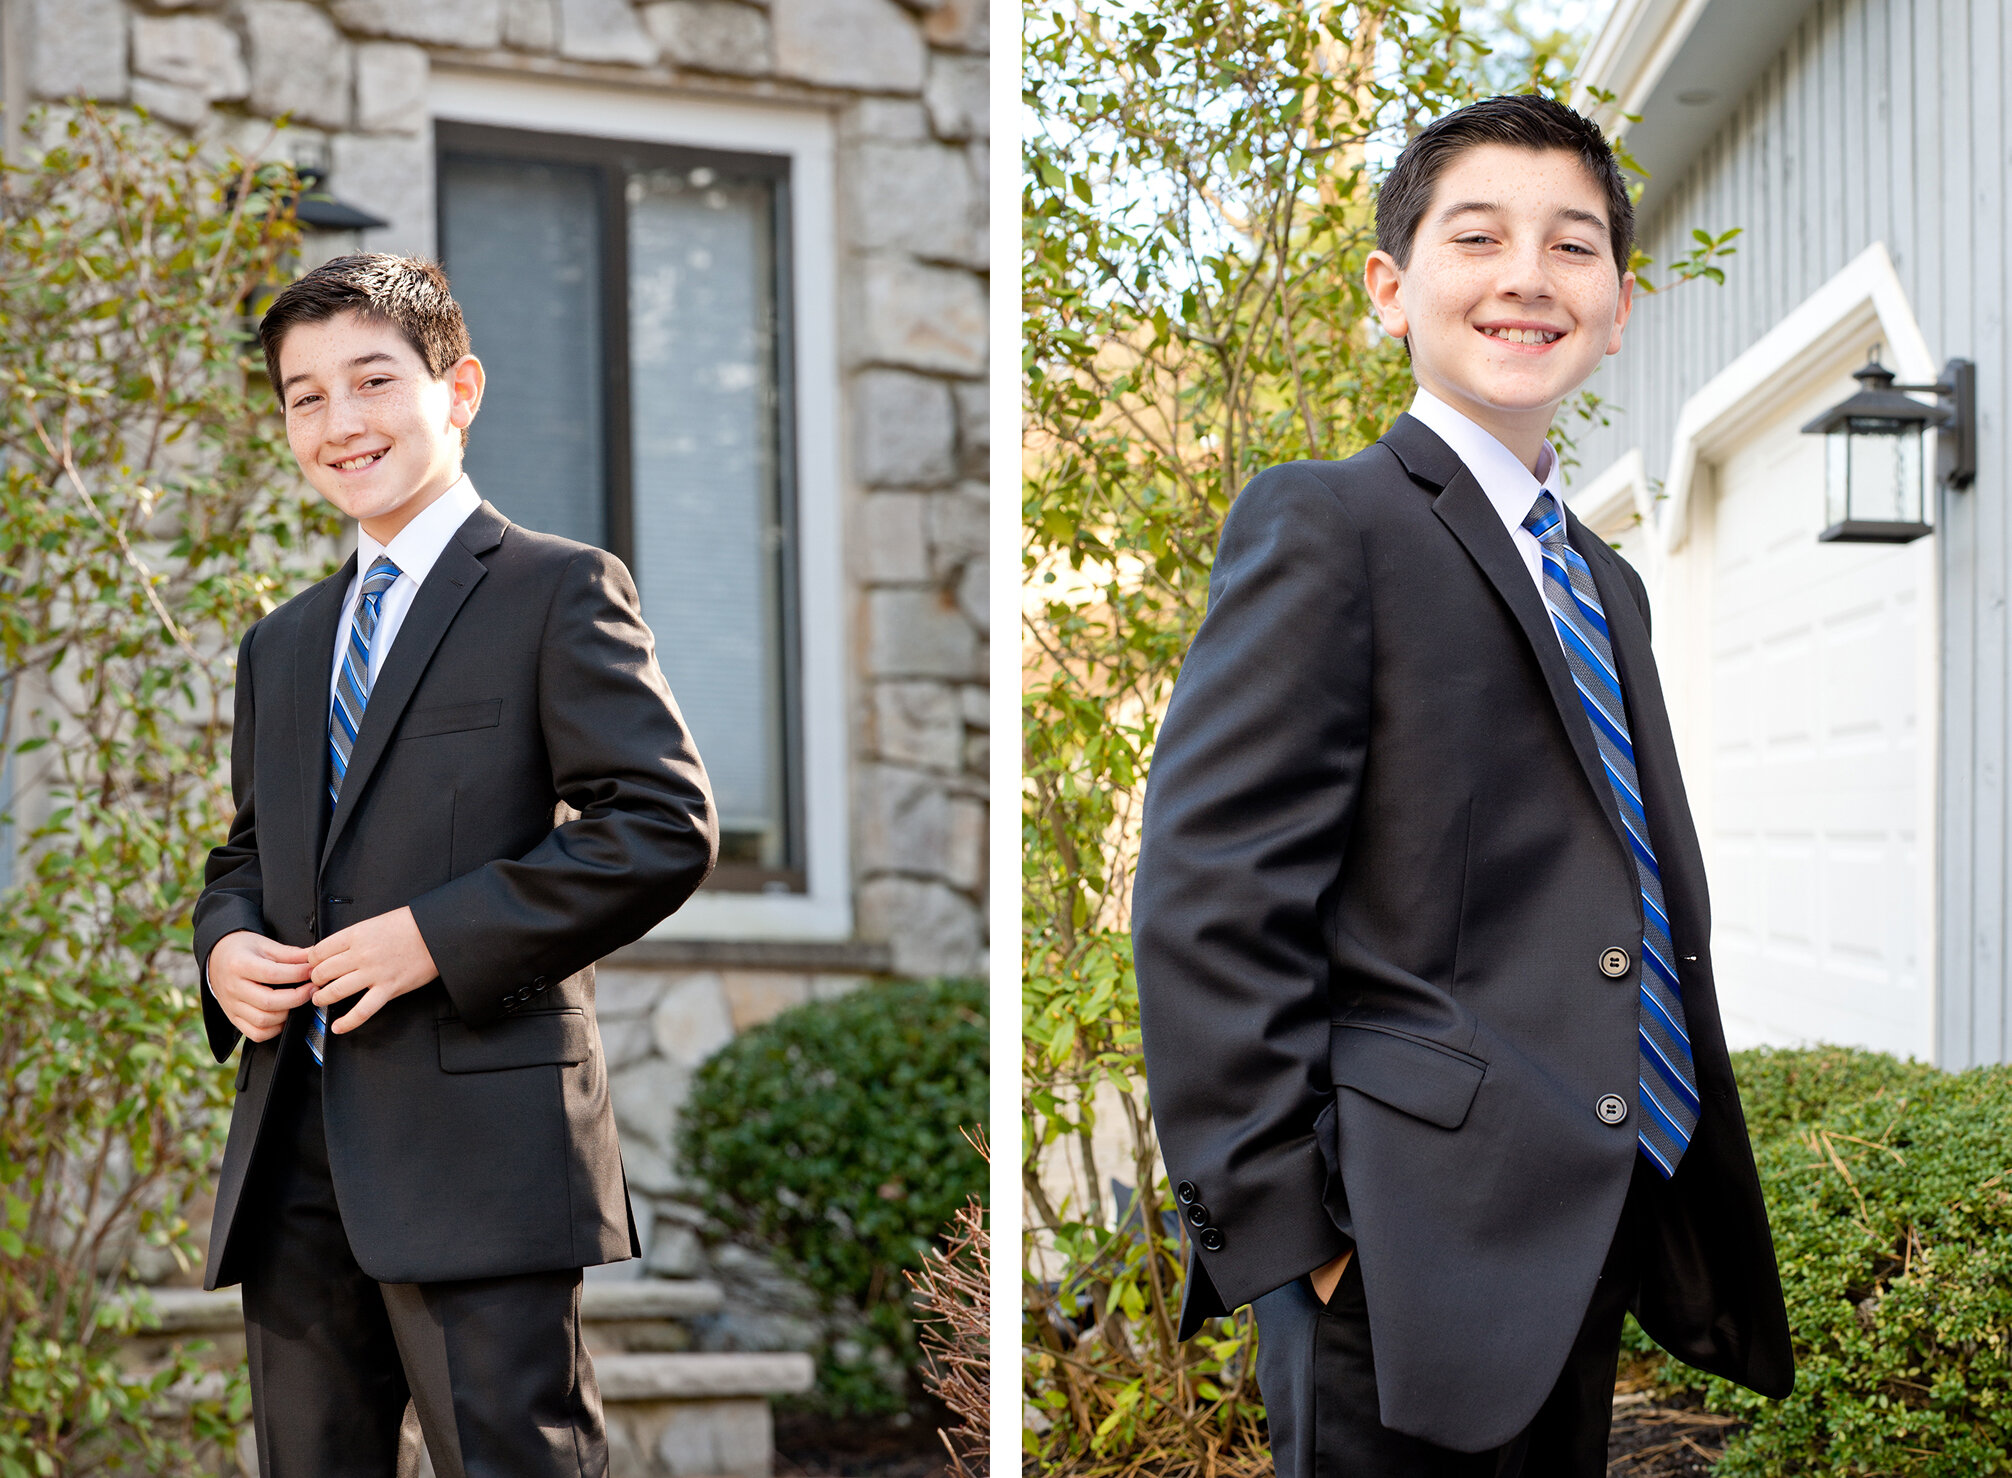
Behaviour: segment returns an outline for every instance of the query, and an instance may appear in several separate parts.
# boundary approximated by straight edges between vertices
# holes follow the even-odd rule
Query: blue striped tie
[[[371,645],[379,620],[383,596],[402,573],[387,555],[375,559],[364,581],[336,683],[328,730],[331,766],[329,792],[331,807],[336,804],[369,697]],[[324,1061],[328,1017],[325,1007],[317,1006],[307,1034],[308,1046],[317,1063]]]
[[[1564,522],[1553,493],[1543,489],[1522,524],[1541,541],[1544,597],[1560,637],[1630,842],[1643,905],[1644,930],[1638,1038],[1641,1148],[1667,1179],[1695,1133],[1701,1107],[1658,864],[1652,850],[1627,722],[1625,702],[1597,589],[1583,556],[1567,542]]]

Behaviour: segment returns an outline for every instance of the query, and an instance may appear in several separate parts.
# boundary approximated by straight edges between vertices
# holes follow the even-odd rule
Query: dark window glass
[[[635,549],[644,608],[675,649],[662,657],[706,757],[732,861],[776,866],[784,851],[785,804],[780,575],[782,545],[775,444],[773,210],[766,182],[723,182],[710,167],[641,173],[629,178],[630,372]],[[708,729],[727,742],[707,744]]]
[[[602,256],[598,177],[592,168],[449,155],[441,174],[442,253],[452,269],[452,286],[488,375],[478,427],[472,427],[464,466],[478,490],[511,518],[533,529],[607,546],[605,442],[600,301]]]
[[[663,667],[712,777],[722,828],[722,861],[715,887],[800,889],[803,885],[797,816],[793,574],[785,380],[787,315],[780,258],[786,208],[784,162],[441,124],[440,250],[488,377],[484,406],[472,430],[466,468],[479,491],[516,522],[608,547],[631,567]]]

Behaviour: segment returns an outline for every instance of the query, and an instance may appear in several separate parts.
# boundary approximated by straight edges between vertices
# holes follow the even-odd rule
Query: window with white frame
[[[725,891],[800,892],[806,888],[788,259],[790,175],[787,157],[443,121],[436,126],[439,250],[488,376],[484,407],[472,431],[465,465],[478,490],[517,523],[609,548],[631,567],[664,670],[710,772],[722,825],[722,862],[711,886]]]
[[[545,192],[543,240],[519,229],[518,257],[544,252],[550,355],[587,370],[548,376],[519,415],[543,414],[548,399],[572,409],[555,421],[602,428],[598,442],[551,432],[579,462],[576,514],[602,520],[602,540],[632,558],[663,663],[708,765],[718,778],[729,745],[768,757],[766,770],[743,766],[755,804],[727,815],[729,856],[771,861],[725,861],[710,884],[650,932],[658,938],[839,942],[853,937],[849,691],[853,658],[843,554],[835,119],[827,108],[434,66],[426,93],[436,139],[436,238],[407,227],[409,242],[440,255],[465,302],[464,278],[447,210],[460,191],[448,155],[547,172],[524,190]],[[685,215],[648,177],[676,170],[690,189],[725,188],[718,211],[747,223],[763,193],[770,202],[767,262],[754,251],[742,265],[742,303],[759,303],[751,283],[770,282],[773,492],[751,477],[727,487],[717,467],[705,471],[717,496],[743,495],[711,512],[775,531],[774,560],[742,559],[739,590],[773,579],[773,598],[710,638],[716,647],[738,633],[773,718],[765,733],[744,722],[739,739],[700,705],[731,715],[734,704],[702,698],[695,670],[679,671],[679,646],[703,654],[705,631],[678,629],[663,607],[680,593],[652,587],[653,527],[703,561],[702,535],[648,519],[653,485],[638,460],[694,464],[672,421],[657,415],[640,431],[632,423],[651,408],[636,388],[656,367],[635,365],[646,331],[647,271],[637,266]],[[676,359],[730,335],[720,326],[734,279],[715,275],[712,319],[685,317],[659,345]],[[477,326],[475,348],[490,367],[489,399],[474,428],[470,452],[505,419],[495,398],[507,346],[486,346]],[[722,410],[715,431],[754,426],[755,387],[729,372],[716,392],[742,396],[737,424]],[[559,529],[559,511],[550,507],[522,518]],[[584,310],[570,321],[550,305],[568,295]],[[674,361],[657,383],[675,386],[687,367]],[[493,490],[471,456],[471,473],[486,496]],[[666,436],[662,450],[642,444],[652,433]],[[717,590],[725,576],[701,569]]]

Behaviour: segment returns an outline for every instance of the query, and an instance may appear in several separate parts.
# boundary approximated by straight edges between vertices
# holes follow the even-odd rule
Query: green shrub
[[[1731,1478],[1802,1474],[1905,1474],[1912,1478],[1950,1478],[2012,1470],[2012,1068],[1994,1067],[1953,1074],[1869,1053],[1821,1050],[1743,1054],[1735,1064],[1750,1106],[1757,1159],[1767,1196],[1797,1357],[1796,1389],[1787,1400],[1771,1402],[1668,1362],[1665,1384],[1703,1391],[1708,1406],[1751,1422],[1713,1471]]]
[[[987,1167],[960,1131],[977,1129],[986,1114],[988,1034],[983,980],[873,985],[836,1000],[797,1007],[738,1037],[700,1068],[680,1125],[683,1170],[702,1185],[705,1208],[732,1237],[772,1252],[833,1311],[857,1311],[872,1347],[864,1356],[826,1350],[819,1391],[830,1406],[865,1413],[897,1409],[917,1391],[918,1350],[907,1307],[908,1279],[969,1197],[986,1195]],[[890,1357],[907,1375],[907,1390],[897,1389],[880,1373]]]
[[[208,1053],[190,956],[191,914],[207,855],[231,820],[228,758],[234,654],[245,627],[334,564],[336,521],[298,477],[245,313],[293,272],[292,171],[231,160],[123,114],[85,105],[36,114],[0,188],[0,762],[15,758],[10,843],[22,847],[0,905],[0,1345],[0,1478],[213,1472],[246,1413],[243,1366],[193,1403],[166,1399],[169,1386],[198,1368],[198,1349],[177,1339],[158,1369],[122,1365],[123,1336],[148,1322],[124,1284],[136,1251],[188,1266],[196,1252],[189,1211],[223,1145],[233,1072]]]
[[[1792,1050],[1763,1048],[1736,1055],[1735,1070],[1749,1134],[1757,1143],[1804,1129],[1842,1107],[1880,1096],[1905,1096],[1947,1076],[1930,1064],[1848,1047],[1822,1046]]]

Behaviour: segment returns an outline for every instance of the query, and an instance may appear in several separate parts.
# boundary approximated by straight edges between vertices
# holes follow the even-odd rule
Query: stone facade
[[[773,1273],[764,1261],[731,1244],[708,1243],[704,1219],[676,1168],[678,1118],[698,1067],[736,1035],[796,1005],[834,998],[891,971],[891,950],[871,946],[810,950],[701,945],[640,943],[604,962],[597,972],[597,1005],[632,1204],[644,1250],[644,1258],[590,1271],[590,1278],[712,1278],[730,1295],[718,1316],[696,1325],[699,1349],[764,1350],[807,1348],[827,1335],[800,1291]]]
[[[701,1349],[798,1349],[820,1334],[795,1292],[738,1249],[708,1246],[674,1169],[677,1115],[695,1067],[734,1035],[794,1004],[844,992],[876,977],[981,973],[985,967],[987,708],[987,0],[182,0],[0,0],[15,125],[24,92],[48,100],[83,94],[143,107],[157,120],[209,141],[325,169],[331,194],[390,223],[382,230],[309,239],[312,261],[352,250],[435,251],[430,75],[566,78],[626,95],[641,87],[688,100],[784,102],[823,109],[835,120],[847,586],[849,759],[855,940],[808,947],[644,942],[602,964],[598,1005],[645,1258],[610,1275],[716,1279],[728,1290],[725,1312],[695,1326]]]
[[[826,109],[838,123],[839,295],[848,452],[848,543],[855,913],[860,940],[885,947],[895,974],[978,973],[985,962],[987,396],[987,4],[978,0],[424,0],[4,0],[10,52],[25,59],[28,90],[42,99],[82,94],[137,104],[175,128],[323,168],[337,198],[389,221],[385,229],[310,240],[317,258],[353,248],[434,252],[433,138],[425,100],[430,70],[565,77],[624,91],[640,86],[691,99],[793,101]]]

